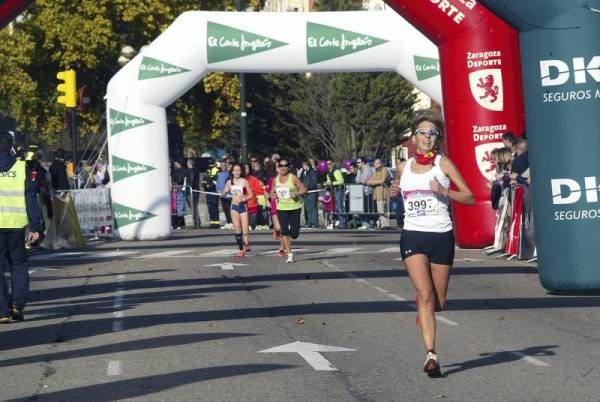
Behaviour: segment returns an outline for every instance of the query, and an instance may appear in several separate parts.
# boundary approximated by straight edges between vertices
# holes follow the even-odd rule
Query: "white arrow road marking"
[[[512,354],[527,362],[536,366],[543,367],[549,367],[550,365],[542,361],[531,356],[526,355],[526,354],[521,352],[513,351],[514,352],[509,352]]]
[[[297,341],[292,343],[287,344],[260,351],[257,353],[298,353],[303,358],[317,371],[337,371],[339,370],[320,354],[322,352],[344,352],[355,351],[354,349],[350,349],[332,346],[322,345]]]
[[[30,275],[36,272],[43,271],[56,271],[59,269],[52,268],[38,267],[34,267],[28,270]]]
[[[137,258],[143,259],[156,258],[167,258],[187,253],[192,251],[194,250],[171,250],[145,255],[134,257]]]
[[[205,267],[221,267],[222,270],[234,270],[234,267],[237,266],[246,266],[249,264],[233,263],[218,263],[220,264],[215,264],[205,265]]]

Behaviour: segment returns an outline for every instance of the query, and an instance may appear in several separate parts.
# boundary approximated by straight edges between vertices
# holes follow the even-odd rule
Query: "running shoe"
[[[426,360],[425,361],[423,370],[427,373],[428,377],[435,378],[441,377],[441,373],[438,355],[434,351],[429,351],[426,356]]]
[[[287,255],[286,264],[291,263],[295,262],[294,261],[293,253],[290,253]]]
[[[241,258],[245,257],[245,251],[243,250],[239,250],[236,255],[236,256]]]
[[[278,253],[278,255],[282,257],[286,257],[287,255],[288,254],[284,251],[286,250],[280,249]]]
[[[10,323],[11,320],[10,317],[6,316],[2,316],[1,318],[0,316],[0,324],[6,324]]]
[[[24,321],[24,317],[23,310],[18,308],[14,306],[13,305],[10,311],[10,315],[13,321]]]
[[[280,233],[279,231],[275,231],[274,230],[273,235],[274,240],[279,240],[280,238]]]

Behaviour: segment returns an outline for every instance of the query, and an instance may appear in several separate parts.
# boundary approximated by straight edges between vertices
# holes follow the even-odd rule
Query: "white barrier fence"
[[[70,190],[77,212],[78,220],[83,234],[95,234],[99,228],[113,227],[113,213],[111,201],[111,194],[109,188],[97,188],[93,189]]]

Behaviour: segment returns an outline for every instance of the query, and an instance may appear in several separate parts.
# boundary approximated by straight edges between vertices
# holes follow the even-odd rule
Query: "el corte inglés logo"
[[[421,81],[440,75],[440,64],[438,59],[414,55],[414,59],[415,69],[418,81]]]
[[[210,64],[252,55],[271,50],[272,50],[289,44],[283,42],[253,33],[209,21],[207,25],[207,62]]]
[[[174,65],[152,58],[148,57],[144,57],[140,66],[138,76],[138,80],[143,80],[156,78],[174,75],[184,73],[190,71],[190,70]]]
[[[385,43],[390,41],[367,35],[340,29],[329,26],[308,22],[306,34],[307,63],[312,64],[344,56],[371,48]]]
[[[115,228],[119,228],[130,224],[139,222],[155,217],[156,215],[129,207],[120,204],[115,202],[113,203],[114,215],[114,220]]]
[[[152,123],[152,121],[136,116],[111,109],[110,112],[110,118],[111,136],[122,132],[128,130]]]
[[[112,159],[112,167],[113,181],[116,182],[130,177],[149,172],[156,169],[151,166],[138,163],[113,156]]]

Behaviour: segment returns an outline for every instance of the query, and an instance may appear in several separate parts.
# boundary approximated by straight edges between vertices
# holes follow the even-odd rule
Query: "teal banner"
[[[575,293],[600,291],[600,115],[600,13],[578,5],[539,23],[546,29],[532,29],[531,25],[522,27],[526,30],[521,35],[521,51],[523,66],[526,119],[534,205],[534,216],[540,279],[545,288],[555,292]]]

